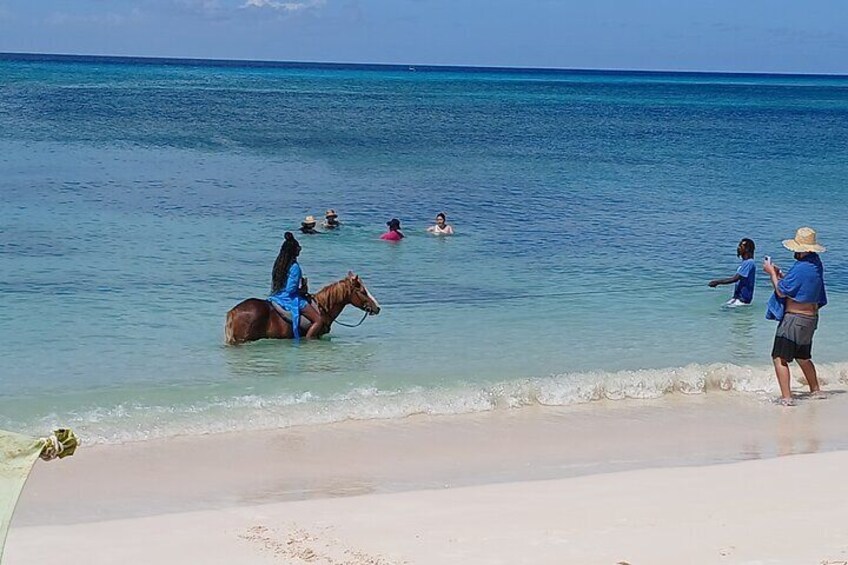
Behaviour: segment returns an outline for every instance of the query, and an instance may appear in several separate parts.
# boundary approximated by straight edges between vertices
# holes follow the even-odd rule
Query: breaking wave
[[[753,397],[776,394],[778,389],[771,366],[741,366],[730,364],[693,365],[655,370],[628,370],[613,372],[562,373],[538,378],[527,378],[490,384],[470,384],[439,388],[414,387],[405,389],[385,390],[364,387],[324,397],[310,392],[272,396],[247,395],[227,398],[214,398],[192,404],[157,406],[128,403],[76,413],[49,415],[27,426],[36,429],[48,428],[60,422],[75,428],[88,443],[128,442],[184,435],[272,429],[339,422],[347,420],[398,419],[420,414],[437,415],[467,414],[532,406],[565,406],[590,403],[604,401],[655,399],[674,394],[696,395],[714,392],[734,392],[748,394]],[[848,363],[818,364],[820,382],[826,385],[848,385]],[[803,378],[798,370],[792,372],[799,384]]]

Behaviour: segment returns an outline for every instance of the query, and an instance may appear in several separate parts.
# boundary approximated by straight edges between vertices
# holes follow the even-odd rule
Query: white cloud
[[[324,5],[326,0],[312,0],[290,1],[268,0],[247,0],[240,8],[266,9],[270,9],[287,12],[297,12],[312,8],[316,8]]]

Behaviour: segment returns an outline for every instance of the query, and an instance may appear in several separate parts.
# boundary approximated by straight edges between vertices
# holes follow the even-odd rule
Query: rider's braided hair
[[[285,287],[291,265],[295,262],[300,250],[300,245],[291,232],[284,233],[284,240],[281,247],[273,267],[272,276],[272,294],[277,293]]]

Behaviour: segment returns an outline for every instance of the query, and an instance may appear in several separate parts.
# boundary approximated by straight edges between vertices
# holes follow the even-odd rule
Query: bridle
[[[361,319],[355,324],[349,324],[336,320],[331,321],[330,324],[337,324],[341,326],[350,328],[354,328],[358,327],[363,324],[366,318],[370,315],[374,313],[374,309],[369,305],[363,308],[363,315]],[[323,315],[327,316],[327,313],[316,299],[314,302]],[[370,298],[370,293],[366,291],[366,295]]]

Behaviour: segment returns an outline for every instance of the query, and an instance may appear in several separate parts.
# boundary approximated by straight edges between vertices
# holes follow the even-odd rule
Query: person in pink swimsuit
[[[381,236],[380,240],[390,241],[394,241],[396,242],[401,240],[405,237],[401,230],[400,221],[394,218],[387,222],[388,231]]]

